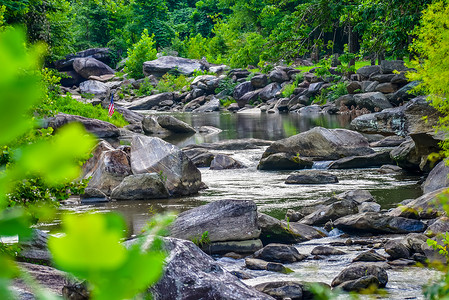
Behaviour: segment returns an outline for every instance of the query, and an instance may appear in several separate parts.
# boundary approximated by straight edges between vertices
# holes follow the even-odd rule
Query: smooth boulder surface
[[[95,96],[96,97],[101,98],[105,98],[109,96],[110,90],[105,84],[99,81],[93,80],[89,80],[81,82],[79,87],[82,94],[90,94]]]
[[[330,173],[316,170],[305,170],[307,171],[302,171],[292,174],[286,179],[285,184],[321,184],[338,183],[337,176]]]
[[[153,199],[168,198],[170,194],[161,178],[161,176],[155,173],[144,173],[146,174],[131,175],[124,178],[122,182],[112,191],[111,196],[112,199],[121,200],[140,200]]]
[[[171,71],[173,72],[177,72],[183,75],[190,76],[196,71],[204,70],[205,66],[199,61],[185,58],[170,56],[164,56],[155,60],[144,62],[143,67],[143,71],[146,76],[153,75],[158,77],[162,77],[165,74]]]
[[[257,207],[253,201],[237,200],[221,200],[191,209],[180,214],[174,223],[171,228],[171,236],[179,238],[191,240],[201,236],[204,232],[208,231],[208,236],[211,242],[229,241],[250,240],[259,238],[260,232],[259,226],[257,220]]]
[[[156,106],[158,106],[161,102],[173,100],[173,93],[169,92],[165,93],[162,93],[144,97],[142,98],[137,99],[130,103],[126,103],[124,106],[129,109],[132,110],[149,110]]]
[[[254,288],[259,291],[269,295],[277,299],[283,299],[302,300],[304,295],[304,288],[303,284],[299,282],[289,281],[279,281],[275,282],[269,282],[257,284]]]
[[[112,74],[112,75],[115,73],[114,70],[104,63],[92,57],[86,58],[75,58],[73,62],[73,67],[76,72],[86,79],[89,79],[90,76],[100,76]]]
[[[188,124],[173,117],[173,116],[166,115],[164,116],[158,116],[157,119],[158,122],[161,127],[175,133],[195,133],[196,131],[195,129]]]
[[[272,141],[263,140],[259,139],[250,138],[248,139],[226,140],[213,143],[192,144],[185,147],[184,150],[199,148],[213,150],[240,150],[259,149],[264,146],[268,146],[272,144]]]
[[[358,94],[354,95],[354,99],[357,106],[368,109],[370,111],[374,111],[376,108],[381,110],[389,108],[392,108],[392,105],[384,95],[383,93],[379,92],[372,92],[368,93]]]
[[[386,151],[381,152],[376,152],[376,153],[363,156],[356,156],[346,157],[335,161],[329,165],[328,169],[347,169],[362,168],[379,167],[385,165],[391,164],[394,162],[390,156],[390,152]]]
[[[369,146],[367,139],[357,132],[344,129],[327,129],[320,127],[316,127],[310,130],[293,136],[273,143],[264,153],[262,158],[266,158],[275,153],[288,153],[294,155],[299,154],[300,157],[310,157],[319,160],[327,160],[338,159],[342,157],[358,155],[366,155],[375,152]]]
[[[164,179],[165,184],[171,195],[187,195],[197,193],[201,187],[201,173],[187,156],[179,148],[156,137],[134,136],[131,143],[131,166],[133,174],[156,173],[160,174]]]
[[[313,162],[311,159],[299,157],[295,155],[288,153],[275,153],[261,159],[257,167],[260,170],[292,170],[309,169],[313,166]]]
[[[301,219],[300,223],[308,225],[321,225],[326,223],[326,222],[335,220],[344,216],[351,215],[358,213],[358,203],[353,200],[344,200],[342,201],[337,201],[329,205],[325,206],[321,208],[317,208],[315,211]]]
[[[291,270],[287,269],[283,264],[275,262],[269,262],[261,259],[253,258],[246,258],[245,261],[245,267],[251,270],[264,270],[274,272],[282,273],[286,274],[291,272]]]
[[[245,168],[245,166],[240,162],[227,155],[220,154],[216,154],[211,162],[210,167],[211,170],[215,170],[234,169],[238,169]]]
[[[37,264],[45,264],[47,265],[52,264],[52,258],[51,254],[48,249],[47,244],[49,234],[41,230],[37,229],[33,229],[31,239],[25,241],[20,243],[21,252],[20,250],[17,255],[18,260]]]
[[[331,286],[334,287],[340,286],[344,284],[346,286],[345,290],[359,290],[364,288],[368,288],[373,282],[372,280],[367,280],[365,285],[354,285],[355,281],[359,280],[367,276],[373,276],[377,279],[378,283],[378,287],[385,287],[388,281],[388,275],[386,271],[381,267],[377,265],[368,263],[354,263],[340,272],[334,280],[332,281]],[[357,283],[361,283],[360,281]]]
[[[307,256],[299,253],[297,249],[293,246],[281,244],[272,243],[267,245],[263,248],[256,252],[254,255],[255,258],[260,259],[271,262],[286,263],[292,263],[304,260]]]
[[[325,246],[317,246],[312,250],[311,254],[314,255],[328,256],[333,255],[342,255],[346,254],[346,253],[333,247]]]
[[[244,284],[236,277],[227,271],[218,263],[202,251],[190,241],[181,240],[173,238],[164,238],[164,245],[169,254],[166,260],[165,270],[161,279],[150,290],[154,300],[175,299],[201,299],[205,300],[222,299],[236,300],[247,299],[254,299],[267,300],[273,298],[254,289]]]
[[[446,161],[443,160],[436,165],[429,174],[422,186],[422,187],[424,194],[429,193],[434,191],[445,187],[449,187],[449,177],[448,179],[449,172],[449,168],[446,164]]]
[[[353,262],[381,262],[386,261],[386,258],[383,256],[379,254],[374,250],[369,250],[359,254],[358,256],[353,259]]]
[[[215,156],[214,154],[209,151],[205,149],[199,148],[194,148],[190,149],[183,150],[183,151],[192,161],[198,168],[201,167],[210,167],[211,163]]]
[[[64,114],[59,112],[56,116],[46,119],[44,126],[45,128],[50,127],[54,128],[55,130],[64,125],[70,123],[75,122],[79,122],[84,126],[86,130],[94,134],[99,138],[115,138],[120,135],[119,130],[116,126],[110,123],[96,119],[92,119],[75,115]]]
[[[409,219],[401,217],[395,217],[374,212],[368,212],[366,213],[360,213],[339,218],[333,223],[334,227],[344,231],[353,232],[387,233],[399,233],[422,232],[426,229],[426,225],[421,221]]]

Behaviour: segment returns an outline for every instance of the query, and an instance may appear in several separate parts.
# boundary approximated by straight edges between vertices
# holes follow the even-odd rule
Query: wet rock
[[[381,210],[381,205],[377,203],[373,202],[364,202],[358,206],[358,211],[359,213],[368,212],[380,212]]]
[[[161,279],[150,290],[154,300],[171,299],[228,299],[232,300],[249,299],[272,299],[272,298],[244,284],[236,277],[224,270],[220,265],[191,242],[172,238],[164,238],[164,243],[169,255],[166,261],[165,270]]]
[[[286,218],[287,222],[297,222],[303,218],[304,216],[301,212],[295,211],[292,209],[288,209],[286,213],[285,220]]]
[[[286,153],[274,153],[265,158],[261,159],[257,167],[260,170],[289,170],[308,169],[312,167],[313,161],[309,159],[305,159],[292,154]]]
[[[394,163],[390,156],[390,152],[386,151],[381,152],[376,152],[376,153],[363,156],[352,156],[343,158],[335,161],[329,165],[328,169],[348,169],[361,168],[380,167],[380,166]]]
[[[373,153],[373,149],[369,148],[368,141],[359,133],[353,131],[342,129],[327,129],[320,127],[316,127],[310,130],[293,136],[273,143],[264,153],[262,158],[266,158],[276,153],[286,153],[294,155],[300,154],[301,157],[311,157],[320,160],[330,160],[353,155],[365,155]]]
[[[357,279],[349,281],[347,281],[338,286],[345,291],[361,291],[367,289],[368,289],[373,286],[379,287],[380,285],[379,279],[376,276],[372,275],[368,275]]]
[[[442,188],[433,192],[425,194],[422,196],[404,205],[399,206],[388,213],[391,216],[412,218],[427,219],[432,219],[437,217],[441,215],[444,210],[442,209],[442,205],[438,199],[438,195],[442,194],[447,197],[448,195],[446,188]]]
[[[422,186],[422,187],[424,194],[446,187],[449,187],[449,177],[448,179],[449,172],[449,168],[446,164],[446,161],[443,160],[436,165],[429,174]]]
[[[277,282],[269,282],[265,283],[257,284],[254,288],[259,291],[269,295],[277,299],[285,299],[300,300],[304,299],[303,296],[303,286],[301,283],[292,281],[279,281]]]
[[[353,262],[377,262],[386,261],[386,258],[383,256],[379,254],[374,250],[371,250],[360,253],[355,259],[354,257]]]
[[[146,76],[152,75],[160,77],[169,72],[176,72],[183,75],[190,76],[196,71],[203,70],[206,68],[200,61],[178,57],[170,56],[164,56],[155,60],[144,62],[143,67],[143,71]]]
[[[255,253],[254,256],[255,258],[260,259],[271,262],[286,263],[292,263],[304,260],[307,256],[299,253],[295,247],[282,244],[271,243],[267,245],[263,248]]]
[[[259,149],[264,146],[268,146],[273,143],[270,141],[248,138],[250,139],[229,140],[213,143],[193,144],[188,146],[183,149],[188,150],[186,149],[200,148],[214,150],[242,150],[255,149]]]
[[[327,202],[342,201],[354,201],[358,204],[361,204],[365,202],[373,202],[374,198],[369,191],[365,190],[355,189],[357,190],[352,190],[341,193],[331,197]]]
[[[133,101],[125,106],[127,108],[131,110],[149,110],[156,106],[158,106],[161,102],[166,101],[173,101],[173,93],[169,92],[167,93],[162,93],[144,97]]]
[[[400,241],[398,240],[389,240],[384,246],[385,252],[390,255],[390,260],[393,260],[403,258],[409,258],[411,254],[410,249]]]
[[[399,258],[401,259],[392,260],[394,261],[389,261],[388,264],[392,266],[399,267],[411,266],[415,265],[415,261],[411,259]]]
[[[384,165],[380,167],[379,172],[379,173],[384,174],[403,174],[404,172],[404,170],[400,167],[396,165]]]
[[[330,256],[331,255],[343,255],[347,253],[332,247],[326,246],[317,246],[312,250],[311,254],[314,255]]]
[[[396,217],[373,212],[366,213],[362,213],[346,216],[335,220],[334,225],[337,228],[344,231],[353,232],[388,233],[399,233],[422,232],[426,229],[426,225],[420,221],[408,219],[400,217]]]
[[[257,220],[257,207],[253,201],[235,200],[220,200],[205,205],[194,208],[180,214],[172,226],[171,231],[171,236],[191,240],[201,235],[207,231],[211,242],[229,241],[250,240],[259,238],[260,231]]]
[[[205,149],[198,148],[194,148],[194,149],[183,150],[183,151],[192,161],[195,165],[197,167],[210,167],[211,163],[215,156],[214,154]]]
[[[75,58],[73,61],[73,67],[76,72],[86,79],[89,79],[90,76],[99,76],[111,74],[112,75],[115,73],[114,70],[104,63],[94,58],[90,57],[88,58]]]
[[[283,222],[273,217],[266,215],[262,213],[258,213],[258,221],[261,231],[260,238],[265,245],[271,243],[288,243],[288,244],[300,242],[305,241],[312,239],[324,237],[325,234],[310,226],[294,222]]]
[[[108,202],[109,200],[105,193],[104,194],[101,190],[94,188],[84,188],[84,193],[80,195],[81,204],[96,203],[104,202]]]
[[[254,239],[256,240],[234,241],[216,242],[205,245],[202,248],[202,250],[209,254],[221,254],[221,255],[232,252],[242,254],[242,253],[247,254],[252,254],[257,251],[263,248],[262,240],[258,239]]]
[[[354,95],[354,99],[355,101],[357,106],[368,109],[370,111],[375,111],[375,109],[384,110],[382,109],[392,108],[392,106],[385,96],[380,92],[372,92],[368,93],[358,94]]]
[[[245,168],[245,166],[240,162],[227,155],[217,154],[211,162],[210,167],[211,171],[212,170],[236,169]]]
[[[338,181],[337,176],[330,173],[316,170],[308,170],[306,171],[302,171],[291,174],[285,181],[286,184],[318,184],[337,183]]]
[[[338,201],[326,206],[320,208],[316,208],[312,213],[304,217],[300,222],[300,223],[308,225],[321,225],[326,223],[326,222],[335,220],[348,215],[352,215],[358,213],[358,203],[353,200],[344,200],[342,201]]]
[[[445,216],[439,218],[428,227],[424,234],[429,237],[433,237],[438,235],[440,234],[444,234],[445,232],[449,232],[449,218]]]
[[[155,137],[137,136],[133,136],[131,144],[131,165],[133,174],[156,173],[161,174],[165,179],[165,185],[169,190],[171,195],[187,195],[197,193],[201,186],[201,173],[187,156],[179,148],[160,139]]]
[[[145,133],[149,135],[168,135],[170,134],[168,130],[161,127],[158,122],[156,118],[153,116],[145,116],[143,120],[142,121],[142,128]]]
[[[340,274],[332,281],[331,286],[334,287],[344,285],[346,290],[350,290],[367,288],[373,283],[372,279],[367,278],[361,279],[366,276],[372,276],[378,280],[378,287],[385,287],[388,281],[388,275],[384,268],[381,267],[374,264],[366,263],[354,263],[340,272]],[[359,280],[362,279],[362,281],[356,282],[355,281]],[[361,284],[365,281],[365,285]]]
[[[111,196],[112,199],[121,200],[140,200],[155,199],[168,198],[170,194],[164,184],[162,176],[158,174],[154,173],[144,173],[146,174],[131,175],[124,178],[122,182],[112,191]]]
[[[308,105],[310,106],[302,107],[299,109],[299,113],[305,115],[320,114],[322,112],[322,108],[318,105]]]
[[[161,127],[171,131],[171,132],[178,133],[196,133],[195,129],[188,124],[173,117],[174,116],[165,115],[163,116],[158,116],[157,119],[158,122]]]
[[[285,274],[291,272],[285,266],[280,263],[270,262],[265,261],[261,259],[250,258],[246,258],[245,261],[245,267],[251,270],[265,270],[275,272],[283,273]]]
[[[371,143],[370,146],[373,147],[394,147],[398,146],[403,142],[405,141],[405,138],[400,136],[394,135],[393,136],[389,136],[379,141]]]

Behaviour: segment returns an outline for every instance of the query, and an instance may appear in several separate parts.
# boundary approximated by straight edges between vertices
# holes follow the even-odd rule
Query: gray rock
[[[243,108],[246,105],[259,99],[259,95],[262,90],[263,89],[259,89],[245,94],[239,99],[237,101],[239,108]]]
[[[400,167],[396,165],[384,165],[379,168],[378,172],[382,174],[395,174],[399,175],[404,173],[404,170]]]
[[[381,66],[381,72],[384,74],[391,74],[395,71],[404,71],[408,70],[404,63],[404,61],[400,60],[395,60],[391,61],[383,60],[381,63],[380,68]]]
[[[378,92],[372,92],[370,93],[357,94],[353,96],[356,103],[357,106],[368,109],[370,111],[374,111],[376,108],[381,110],[389,108],[392,108],[392,106],[385,96],[382,93]]]
[[[358,280],[366,276],[373,276],[377,279],[379,283],[378,287],[385,287],[388,281],[388,275],[384,268],[381,267],[374,264],[364,263],[354,263],[339,273],[336,278],[332,281],[331,286],[334,287],[339,286],[347,282]],[[365,287],[366,288],[370,286],[372,282],[369,281]]]
[[[86,79],[89,79],[90,76],[100,76],[110,74],[115,74],[114,70],[104,63],[94,58],[90,57],[91,58],[75,58],[73,61],[73,67],[76,72]]]
[[[243,139],[229,140],[221,141],[214,143],[192,144],[184,148],[185,150],[197,148],[200,148],[212,150],[242,150],[257,149],[261,149],[262,147],[271,145],[272,141],[257,139],[250,138],[248,139]]]
[[[310,169],[314,162],[310,159],[299,157],[295,155],[286,153],[275,153],[265,158],[261,159],[257,167],[260,170],[291,170],[306,169]]]
[[[398,76],[395,74],[377,74],[370,77],[370,80],[376,81],[380,83],[390,83],[395,76]]]
[[[83,94],[91,94],[97,97],[101,98],[105,98],[109,96],[110,90],[105,84],[99,81],[93,80],[86,80],[88,81],[81,82],[80,85],[80,92]]]
[[[269,295],[277,299],[286,299],[299,300],[303,299],[303,286],[300,282],[286,281],[280,281],[276,282],[270,282],[258,284],[253,287],[259,291]]]
[[[316,95],[317,95],[323,86],[324,84],[324,82],[317,82],[315,83],[311,83],[308,88],[307,95],[309,97]]]
[[[37,229],[32,229],[32,234],[31,239],[24,241],[20,243],[20,248],[22,249],[18,254],[18,258],[19,260],[37,264],[52,264],[52,256],[47,247],[48,235],[47,233],[41,230]]]
[[[274,69],[276,70],[271,71],[269,75],[269,79],[273,82],[282,83],[289,80],[289,77],[286,72],[279,68]]]
[[[145,115],[142,114],[128,109],[120,106],[115,106],[115,111],[121,114],[127,122],[132,123],[141,123],[143,120],[145,116]]]
[[[133,174],[153,173],[157,173],[166,178],[165,185],[172,195],[187,195],[197,193],[201,186],[201,173],[187,156],[179,148],[156,137],[134,136],[131,143],[131,165]]]
[[[162,93],[145,97],[136,100],[126,105],[126,109],[127,108],[131,110],[147,110],[151,109],[156,106],[158,106],[161,102],[169,100],[173,101],[173,93],[169,92],[167,93]]]
[[[303,218],[304,216],[301,212],[293,210],[294,209],[288,209],[286,213],[285,220],[288,222],[297,222]]]
[[[411,256],[411,252],[409,248],[400,241],[398,240],[389,240],[384,246],[385,252],[391,257],[388,257],[392,260],[403,258],[408,258]]]
[[[386,94],[388,94],[396,92],[398,89],[396,85],[389,82],[385,82],[387,83],[380,83],[380,84],[376,86],[375,90],[376,92],[380,92]]]
[[[219,254],[221,255],[232,252],[242,254],[252,254],[257,251],[263,248],[262,240],[258,239],[253,240],[237,241],[214,242],[206,245],[202,247],[202,250],[209,254]]]
[[[405,138],[400,136],[395,135],[386,137],[384,139],[371,143],[370,144],[371,147],[394,147],[398,146],[403,142],[405,141]]]
[[[175,117],[169,115],[165,115],[163,116],[158,116],[157,119],[158,122],[161,127],[170,131],[174,133],[196,133],[196,130],[188,124],[175,118]]]
[[[164,243],[169,255],[166,260],[165,271],[162,277],[157,284],[150,288],[150,292],[155,300],[169,299],[228,299],[232,300],[249,299],[274,299],[244,284],[236,277],[228,272],[209,256],[202,251],[191,242],[170,238],[165,238]]]
[[[308,225],[321,225],[326,223],[326,222],[335,220],[348,215],[352,215],[358,213],[358,203],[353,200],[347,200],[337,201],[324,207],[315,209],[312,213],[304,217],[300,222],[300,223]]]
[[[386,165],[394,163],[390,156],[390,152],[386,151],[381,152],[376,152],[376,153],[363,156],[352,156],[343,158],[335,161],[329,165],[328,169],[347,169],[362,168],[379,167],[383,165]]]
[[[446,163],[445,159],[436,165],[429,174],[422,186],[422,187],[424,194],[426,194],[445,187],[449,187],[449,177],[448,179],[449,172],[449,168],[446,164]]]
[[[192,161],[197,167],[210,167],[211,163],[215,156],[214,154],[205,149],[197,148],[193,148],[195,149],[191,149],[183,150],[184,152]]]
[[[361,213],[342,217],[334,221],[334,227],[344,231],[353,232],[387,233],[399,233],[422,232],[426,229],[426,225],[420,221],[408,219],[402,217],[398,217],[372,212],[368,212],[366,213]]]
[[[379,287],[380,283],[378,278],[375,276],[371,275],[367,275],[357,279],[345,282],[338,286],[345,291],[362,291],[373,287],[374,286]]]
[[[274,82],[267,85],[267,86],[259,90],[257,97],[264,101],[267,101],[274,98],[277,92],[279,92],[281,89],[280,83]]]
[[[217,154],[211,162],[210,167],[211,171],[212,170],[236,169],[245,168],[245,166],[240,162],[227,155]]]
[[[338,177],[330,173],[317,170],[306,170],[304,171],[300,171],[292,174],[286,179],[285,184],[319,184],[338,183]]]
[[[362,90],[362,86],[360,82],[357,81],[353,81],[349,83],[346,88],[349,94],[355,94],[357,90],[358,91]]]
[[[318,114],[322,112],[322,108],[318,105],[308,105],[310,106],[303,107],[299,109],[299,113],[305,115],[307,115]]]
[[[257,207],[253,201],[235,200],[219,200],[187,211],[180,214],[172,226],[170,234],[174,237],[192,240],[207,231],[210,242],[250,240],[259,238],[260,231],[257,220]]]
[[[408,81],[405,75],[405,72],[401,72],[400,74],[394,74],[394,75],[391,80],[391,83],[395,84],[404,85],[408,83]]]
[[[146,115],[142,121],[142,128],[145,133],[149,135],[168,135],[171,133],[166,129],[162,128],[159,124],[156,118],[157,117]]]
[[[381,262],[386,261],[386,258],[383,256],[379,254],[374,250],[370,250],[360,253],[355,259],[354,257],[353,262],[377,262]]]
[[[342,105],[344,105],[348,107],[349,108],[356,105],[354,98],[354,97],[355,96],[347,94],[349,95],[344,95],[340,97],[336,100],[335,101],[336,106],[339,107]]]
[[[359,133],[344,129],[327,129],[320,127],[316,127],[310,130],[293,136],[273,143],[264,153],[262,158],[266,158],[276,153],[287,153],[293,155],[300,154],[301,158],[310,157],[320,160],[325,160],[338,159],[342,157],[357,155],[366,155],[375,152],[369,146],[367,139]]]
[[[184,75],[188,76],[193,75],[194,71],[198,71],[206,69],[204,65],[200,61],[178,57],[170,56],[164,56],[155,60],[149,61],[143,63],[143,71],[146,76],[152,75],[160,77],[169,72],[177,72]]]
[[[370,212],[380,212],[381,210],[381,205],[377,203],[373,202],[364,202],[358,206],[358,211],[359,213]]]
[[[109,200],[105,193],[104,194],[101,190],[94,188],[84,188],[84,193],[80,195],[81,204],[97,203],[102,202],[108,202]]]
[[[374,82],[371,82],[371,84],[367,85],[363,91],[365,93],[375,92],[377,87],[379,84],[380,83],[376,81],[372,81]]]
[[[252,258],[249,258],[245,259],[245,264],[246,268],[253,270],[264,270],[282,273],[289,273],[289,270],[283,265],[281,263],[269,262],[259,259]]]
[[[124,178],[122,182],[112,191],[111,196],[112,199],[121,200],[143,200],[152,199],[169,198],[169,192],[165,186],[161,176],[155,173],[144,173],[146,174],[131,175]]]
[[[405,101],[409,101],[417,96],[415,92],[413,92],[413,89],[421,83],[418,81],[413,81],[401,88],[392,95],[390,99],[391,102],[397,105]]]
[[[443,214],[442,204],[439,200],[439,195],[441,194],[446,197],[449,195],[446,191],[446,187],[432,192],[427,193],[420,197],[404,205],[398,207],[389,212],[389,216],[395,216],[411,218],[427,219],[431,219],[435,218]]]
[[[251,83],[253,87],[257,89],[257,88],[261,88],[265,87],[268,83],[268,79],[267,75],[263,74],[259,75],[257,75],[251,78]]]
[[[324,246],[321,245],[314,248],[311,253],[313,255],[327,256],[334,255],[345,255],[346,253],[333,247],[325,246]]]
[[[220,101],[218,98],[214,97],[211,98],[213,99],[211,99],[203,105],[198,108],[195,109],[191,112],[196,113],[208,112],[219,111],[220,109]]]
[[[249,92],[251,92],[254,90],[253,87],[252,83],[250,81],[246,81],[246,82],[241,83],[235,87],[233,94],[234,99],[238,100],[244,95]]]
[[[260,259],[271,262],[286,263],[292,263],[304,260],[307,256],[299,253],[297,249],[293,246],[288,246],[288,245],[272,243],[267,245],[263,248],[256,252],[254,255],[255,258]]]
[[[376,74],[380,74],[381,72],[381,67],[376,65],[372,66],[365,66],[358,69],[356,73],[366,78],[368,78],[373,75]]]
[[[424,234],[429,237],[434,237],[444,233],[449,232],[449,218],[445,216],[442,216],[430,225],[428,227]]]

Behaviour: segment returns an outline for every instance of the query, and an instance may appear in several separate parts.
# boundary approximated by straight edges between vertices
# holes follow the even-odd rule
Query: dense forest
[[[5,24],[25,24],[30,42],[44,41],[48,46],[48,61],[56,60],[68,54],[94,47],[110,47],[114,53],[115,63],[127,56],[127,50],[139,40],[144,29],[153,37],[158,52],[196,59],[206,58],[210,63],[225,63],[233,67],[257,66],[266,62],[275,63],[281,61],[292,62],[305,56],[317,61],[324,56],[336,53],[356,53],[362,57],[374,59],[387,57],[400,58],[414,55],[408,47],[416,36],[412,29],[419,23],[422,11],[431,0],[405,1],[400,0],[388,1],[379,0],[375,1],[353,0],[332,1],[326,0],[298,1],[288,0],[279,1],[263,0],[248,1],[234,0],[206,1],[84,0],[3,0],[1,15]]]

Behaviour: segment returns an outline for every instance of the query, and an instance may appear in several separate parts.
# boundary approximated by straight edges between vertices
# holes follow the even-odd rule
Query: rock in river
[[[388,281],[388,275],[386,271],[381,267],[377,265],[370,263],[354,263],[340,272],[338,276],[332,281],[332,287],[339,286],[348,291],[365,289],[369,287],[373,284],[375,284],[379,287],[385,287]]]
[[[255,258],[261,259],[272,262],[287,263],[292,263],[304,260],[307,256],[299,253],[297,249],[293,246],[281,244],[271,243],[273,244],[269,244],[254,254]]]
[[[300,171],[292,174],[286,179],[285,184],[318,184],[337,183],[338,181],[337,176],[330,173],[317,170],[308,170],[304,171]]]
[[[245,168],[245,166],[240,162],[227,155],[217,154],[213,159],[211,162],[210,167],[211,171],[212,170],[236,169]]]
[[[112,199],[121,200],[139,200],[152,199],[169,198],[169,192],[165,186],[160,175],[155,173],[144,173],[146,174],[131,175],[124,178],[122,182],[112,191],[111,196]]]
[[[251,240],[259,238],[260,232],[257,220],[257,207],[253,201],[237,200],[221,200],[191,209],[180,214],[172,226],[170,234],[174,237],[191,240],[201,236],[204,232],[208,231],[208,236],[211,242],[226,241]]]
[[[201,173],[187,156],[179,148],[156,137],[134,136],[131,143],[131,166],[133,174],[158,173],[164,178],[165,184],[169,191],[173,195],[187,195],[197,193],[201,186]]]

